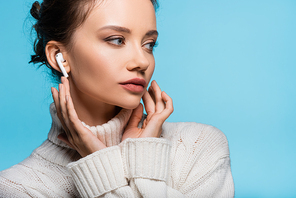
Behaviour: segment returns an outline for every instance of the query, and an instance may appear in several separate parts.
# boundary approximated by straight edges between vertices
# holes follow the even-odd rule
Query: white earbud
[[[63,65],[64,60],[65,61],[63,57],[62,53],[58,53],[56,56],[56,60],[59,66],[59,67],[61,70],[63,74],[67,79],[68,75]]]

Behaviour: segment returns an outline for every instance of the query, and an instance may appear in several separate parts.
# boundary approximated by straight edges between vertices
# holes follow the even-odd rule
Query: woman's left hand
[[[142,98],[144,103],[147,114],[147,118],[144,120],[142,128],[138,128],[138,125],[142,118],[143,114],[143,105],[140,103],[138,107],[134,109],[128,124],[123,134],[122,141],[128,138],[133,138],[156,137],[160,137],[162,130],[162,126],[165,120],[170,116],[173,111],[173,104],[172,100],[165,92],[161,90],[156,81],[152,81],[150,88],[145,93]]]

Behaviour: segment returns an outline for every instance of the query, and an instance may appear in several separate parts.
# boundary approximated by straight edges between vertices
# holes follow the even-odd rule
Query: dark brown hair
[[[48,42],[52,40],[60,42],[67,47],[71,47],[71,37],[75,30],[84,22],[97,0],[44,0],[41,4],[37,1],[34,2],[30,11],[31,15],[36,19],[36,23],[33,26],[36,32],[37,36],[34,43],[34,50],[35,54],[31,56],[31,59],[29,63],[40,63],[40,66],[45,65],[50,69],[51,69],[51,73],[54,78],[56,82],[60,82],[60,78],[62,74],[51,67],[47,60],[45,53],[45,47]],[[157,0],[150,0],[156,10],[158,6]]]

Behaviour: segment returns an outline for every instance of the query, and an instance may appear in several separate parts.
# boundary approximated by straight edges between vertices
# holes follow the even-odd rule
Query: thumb
[[[70,147],[75,150],[74,146],[70,143],[66,134],[64,133],[60,134],[56,137],[65,143]]]
[[[131,117],[127,126],[126,129],[127,130],[131,128],[138,127],[138,125],[142,118],[143,112],[143,105],[140,103],[137,108],[134,109],[132,113]]]

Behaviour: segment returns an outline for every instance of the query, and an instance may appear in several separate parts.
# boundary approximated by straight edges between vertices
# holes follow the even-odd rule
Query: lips
[[[136,92],[138,93],[143,92],[146,85],[146,81],[143,79],[137,78],[133,78],[135,79],[131,79],[127,81],[120,83],[121,86],[125,89],[132,92]]]

